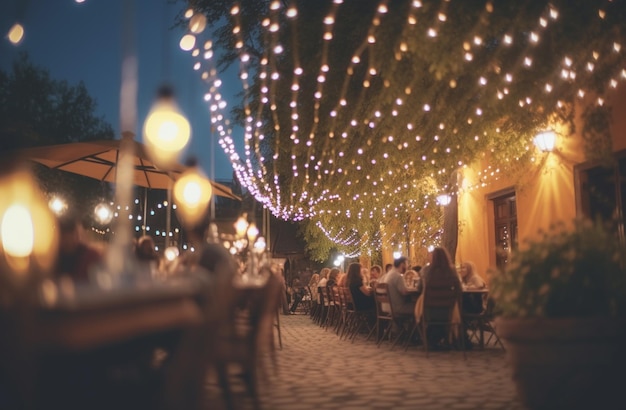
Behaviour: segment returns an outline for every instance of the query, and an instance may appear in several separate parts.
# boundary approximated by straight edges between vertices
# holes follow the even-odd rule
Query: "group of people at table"
[[[393,264],[388,264],[383,274],[381,266],[375,265],[369,269],[362,267],[360,263],[354,263],[350,264],[346,273],[342,274],[339,269],[323,268],[320,273],[312,276],[308,286],[311,292],[311,300],[319,302],[319,288],[336,286],[349,288],[353,299],[355,309],[363,311],[374,311],[375,307],[374,290],[377,284],[383,283],[387,284],[389,300],[393,307],[394,314],[405,315],[415,315],[418,322],[421,316],[419,298],[430,282],[436,282],[439,286],[443,283],[460,292],[479,291],[474,295],[468,295],[467,302],[464,297],[463,312],[478,313],[482,310],[482,293],[486,293],[486,284],[476,271],[475,265],[471,262],[463,262],[457,271],[447,251],[443,248],[435,248],[430,254],[430,263],[423,268],[419,266],[408,268],[408,260],[405,256],[395,259]],[[386,310],[384,304],[381,309]]]

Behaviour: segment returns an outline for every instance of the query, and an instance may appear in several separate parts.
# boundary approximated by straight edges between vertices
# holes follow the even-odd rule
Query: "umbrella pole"
[[[144,188],[144,194],[143,213],[143,225],[142,223],[143,231],[143,235],[146,235],[147,221],[147,206],[148,188]]]

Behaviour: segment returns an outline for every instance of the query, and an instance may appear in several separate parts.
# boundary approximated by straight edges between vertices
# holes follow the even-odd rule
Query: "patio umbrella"
[[[114,183],[116,179],[117,167],[122,140],[97,140],[93,141],[71,143],[38,147],[21,150],[18,154],[30,160],[44,165],[52,169],[57,169],[89,177],[102,181]],[[133,140],[134,150],[134,165],[133,182],[137,186],[153,189],[169,189],[178,176],[187,168],[179,164],[169,171],[159,170],[149,159],[144,145]],[[213,194],[231,199],[240,200],[231,190],[228,186],[211,181]],[[132,138],[132,134],[129,134],[123,138]]]

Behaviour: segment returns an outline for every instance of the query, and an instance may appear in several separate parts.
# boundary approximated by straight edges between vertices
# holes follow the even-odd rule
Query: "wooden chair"
[[[472,313],[463,313],[463,321],[468,332],[470,341],[472,340],[476,340],[480,348],[484,348],[485,344],[487,346],[493,337],[495,346],[499,345],[504,351],[504,347],[499,337],[493,324],[495,317],[494,313],[495,303],[492,298],[487,298],[486,308],[482,312],[474,314]],[[490,334],[486,342],[484,332],[489,332]]]
[[[369,340],[375,329],[375,326],[371,326],[369,320],[374,312],[371,310],[363,310],[356,308],[350,288],[342,288],[344,294],[344,298],[346,302],[346,322],[345,331],[346,337],[349,337],[353,343],[361,330],[365,327],[368,331],[368,335],[366,340]]]
[[[335,306],[335,312],[333,318],[333,322],[335,333],[339,336],[341,332],[342,332],[346,325],[346,302],[344,298],[343,288],[334,285],[331,289],[334,302]]]
[[[313,315],[313,319],[314,323],[316,323],[321,326],[323,325],[323,321],[325,318],[328,300],[324,296],[323,287],[318,287],[317,290],[318,304],[316,309]]]
[[[228,407],[233,408],[232,394],[230,384],[229,365],[238,364],[242,371],[241,375],[252,400],[254,408],[260,408],[258,393],[258,372],[260,365],[260,354],[271,348],[271,342],[275,318],[280,299],[281,283],[274,275],[270,275],[266,284],[258,289],[247,289],[239,295],[239,304],[241,308],[233,319],[233,325],[228,334],[219,337],[214,350],[214,360],[220,384]]]
[[[445,326],[447,338],[454,337],[459,344],[465,359],[466,357],[463,332],[464,327],[460,315],[462,308],[462,302],[460,285],[451,285],[449,281],[445,280],[437,280],[431,279],[425,286],[422,296],[422,300],[417,303],[423,303],[421,317],[416,318],[419,322],[417,328],[422,339],[424,348],[428,357],[429,347],[428,334],[429,326]],[[455,318],[455,309],[458,309],[458,318]]]
[[[322,321],[322,326],[325,330],[334,323],[335,307],[336,309],[335,301],[334,301],[332,289],[329,287],[322,287],[321,290],[323,295],[325,311],[324,317]]]
[[[375,293],[374,293],[376,309],[376,323],[374,329],[376,336],[376,343],[378,348],[386,336],[390,335],[392,323],[393,323],[393,317],[390,311],[390,307],[391,305],[388,292],[388,285],[385,283],[378,283],[375,288]],[[381,330],[383,330],[382,336],[381,334]]]

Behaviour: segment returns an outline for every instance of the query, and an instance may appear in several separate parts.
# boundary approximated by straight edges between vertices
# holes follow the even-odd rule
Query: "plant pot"
[[[529,318],[525,319],[509,318],[497,318],[496,323],[498,333],[505,345],[519,396],[523,403],[531,409],[583,409],[600,408],[604,409],[623,408],[623,390],[626,386],[626,321],[602,317],[585,317],[583,318]]]

